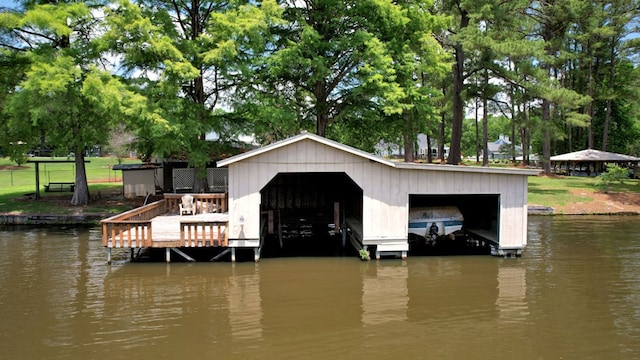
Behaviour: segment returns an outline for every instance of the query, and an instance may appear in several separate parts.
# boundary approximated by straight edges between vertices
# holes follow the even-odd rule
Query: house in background
[[[430,148],[432,159],[437,159],[439,156],[439,145],[435,139],[431,139],[431,147],[428,146],[427,135],[421,133],[417,135],[416,143],[417,159],[426,160]],[[401,145],[380,141],[375,147],[374,153],[379,156],[387,158],[402,158],[404,154],[403,149]],[[444,150],[444,157],[447,158],[449,154],[449,148],[445,143]]]
[[[500,134],[498,140],[491,142],[487,144],[488,152],[488,158],[491,160],[500,160],[505,159],[509,160],[513,158],[513,154],[512,151],[514,151],[516,157],[523,155],[522,146],[517,145],[513,146],[508,136]]]

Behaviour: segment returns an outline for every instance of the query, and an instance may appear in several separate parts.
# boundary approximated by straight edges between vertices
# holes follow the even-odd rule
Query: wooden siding
[[[522,247],[526,242],[526,205],[527,173],[487,171],[483,172],[476,168],[467,171],[463,168],[447,171],[441,166],[430,169],[430,165],[397,168],[309,139],[299,141],[229,164],[229,211],[230,239],[259,239],[261,189],[279,173],[322,172],[345,172],[363,191],[362,217],[364,245],[370,245],[401,240],[406,242],[408,231],[408,204],[410,195],[499,195],[499,230],[501,247]]]

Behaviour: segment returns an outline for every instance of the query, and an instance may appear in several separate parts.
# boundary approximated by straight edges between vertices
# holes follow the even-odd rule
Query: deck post
[[[231,260],[232,262],[236,262],[236,249],[237,248],[233,247],[231,249]]]
[[[340,227],[340,202],[334,202],[334,231],[339,231]]]
[[[254,260],[255,262],[259,262],[260,258],[260,249],[259,247],[255,247],[254,250]]]
[[[166,252],[165,256],[167,264],[168,263],[170,263],[170,249],[168,246],[165,250]]]
[[[107,264],[111,265],[111,248],[109,247],[107,247]]]

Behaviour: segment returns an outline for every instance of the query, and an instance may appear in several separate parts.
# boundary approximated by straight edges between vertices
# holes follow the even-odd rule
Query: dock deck
[[[162,215],[154,217],[151,221],[151,226],[153,230],[153,237],[151,247],[166,247],[170,245],[181,246],[175,242],[185,241],[190,238],[192,239],[192,244],[183,246],[204,246],[212,239],[218,239],[220,235],[224,235],[225,229],[228,222],[228,213],[204,213],[206,214],[186,215]],[[211,232],[206,224],[214,225]],[[193,236],[189,236],[189,232],[193,232]],[[193,241],[197,242],[193,245]],[[219,244],[222,246],[227,244]],[[218,225],[221,225],[219,229]]]
[[[179,205],[183,194],[165,194],[163,199],[106,219],[101,221],[103,245],[108,249],[108,262],[110,262],[110,248],[167,248],[179,253],[178,248],[189,247],[228,247],[228,219],[226,194],[192,194],[195,200],[196,206],[195,215],[179,215]]]

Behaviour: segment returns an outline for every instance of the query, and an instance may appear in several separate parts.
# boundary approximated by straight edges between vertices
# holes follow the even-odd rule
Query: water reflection
[[[4,358],[95,359],[129,358],[134,354],[152,357],[251,359],[321,358],[404,358],[491,359],[498,357],[529,359],[552,358],[640,358],[640,250],[640,230],[627,218],[545,218],[530,218],[529,243],[522,259],[503,259],[486,256],[411,257],[406,260],[359,261],[353,258],[304,258],[264,259],[259,263],[129,263],[127,253],[111,267],[105,265],[105,255],[97,229],[43,229],[0,232],[0,245],[11,251],[0,251],[0,342]]]
[[[398,262],[388,263],[381,262],[370,266],[371,270],[364,273],[362,281],[362,321],[364,325],[377,325],[392,321],[403,321],[407,319],[408,297],[408,289],[407,285],[408,273],[408,268],[406,262],[396,263]]]
[[[495,305],[498,310],[500,319],[504,321],[511,322],[525,321],[529,313],[527,301],[526,269],[520,265],[520,261],[513,261],[514,264],[504,262],[498,269],[498,294]]]
[[[262,316],[263,318],[260,290],[260,280],[259,276],[258,265],[254,271],[249,267],[238,268],[234,265],[232,265],[234,271],[230,280],[228,301],[229,311],[229,319],[232,335],[234,341],[256,341],[261,339],[262,335]]]

